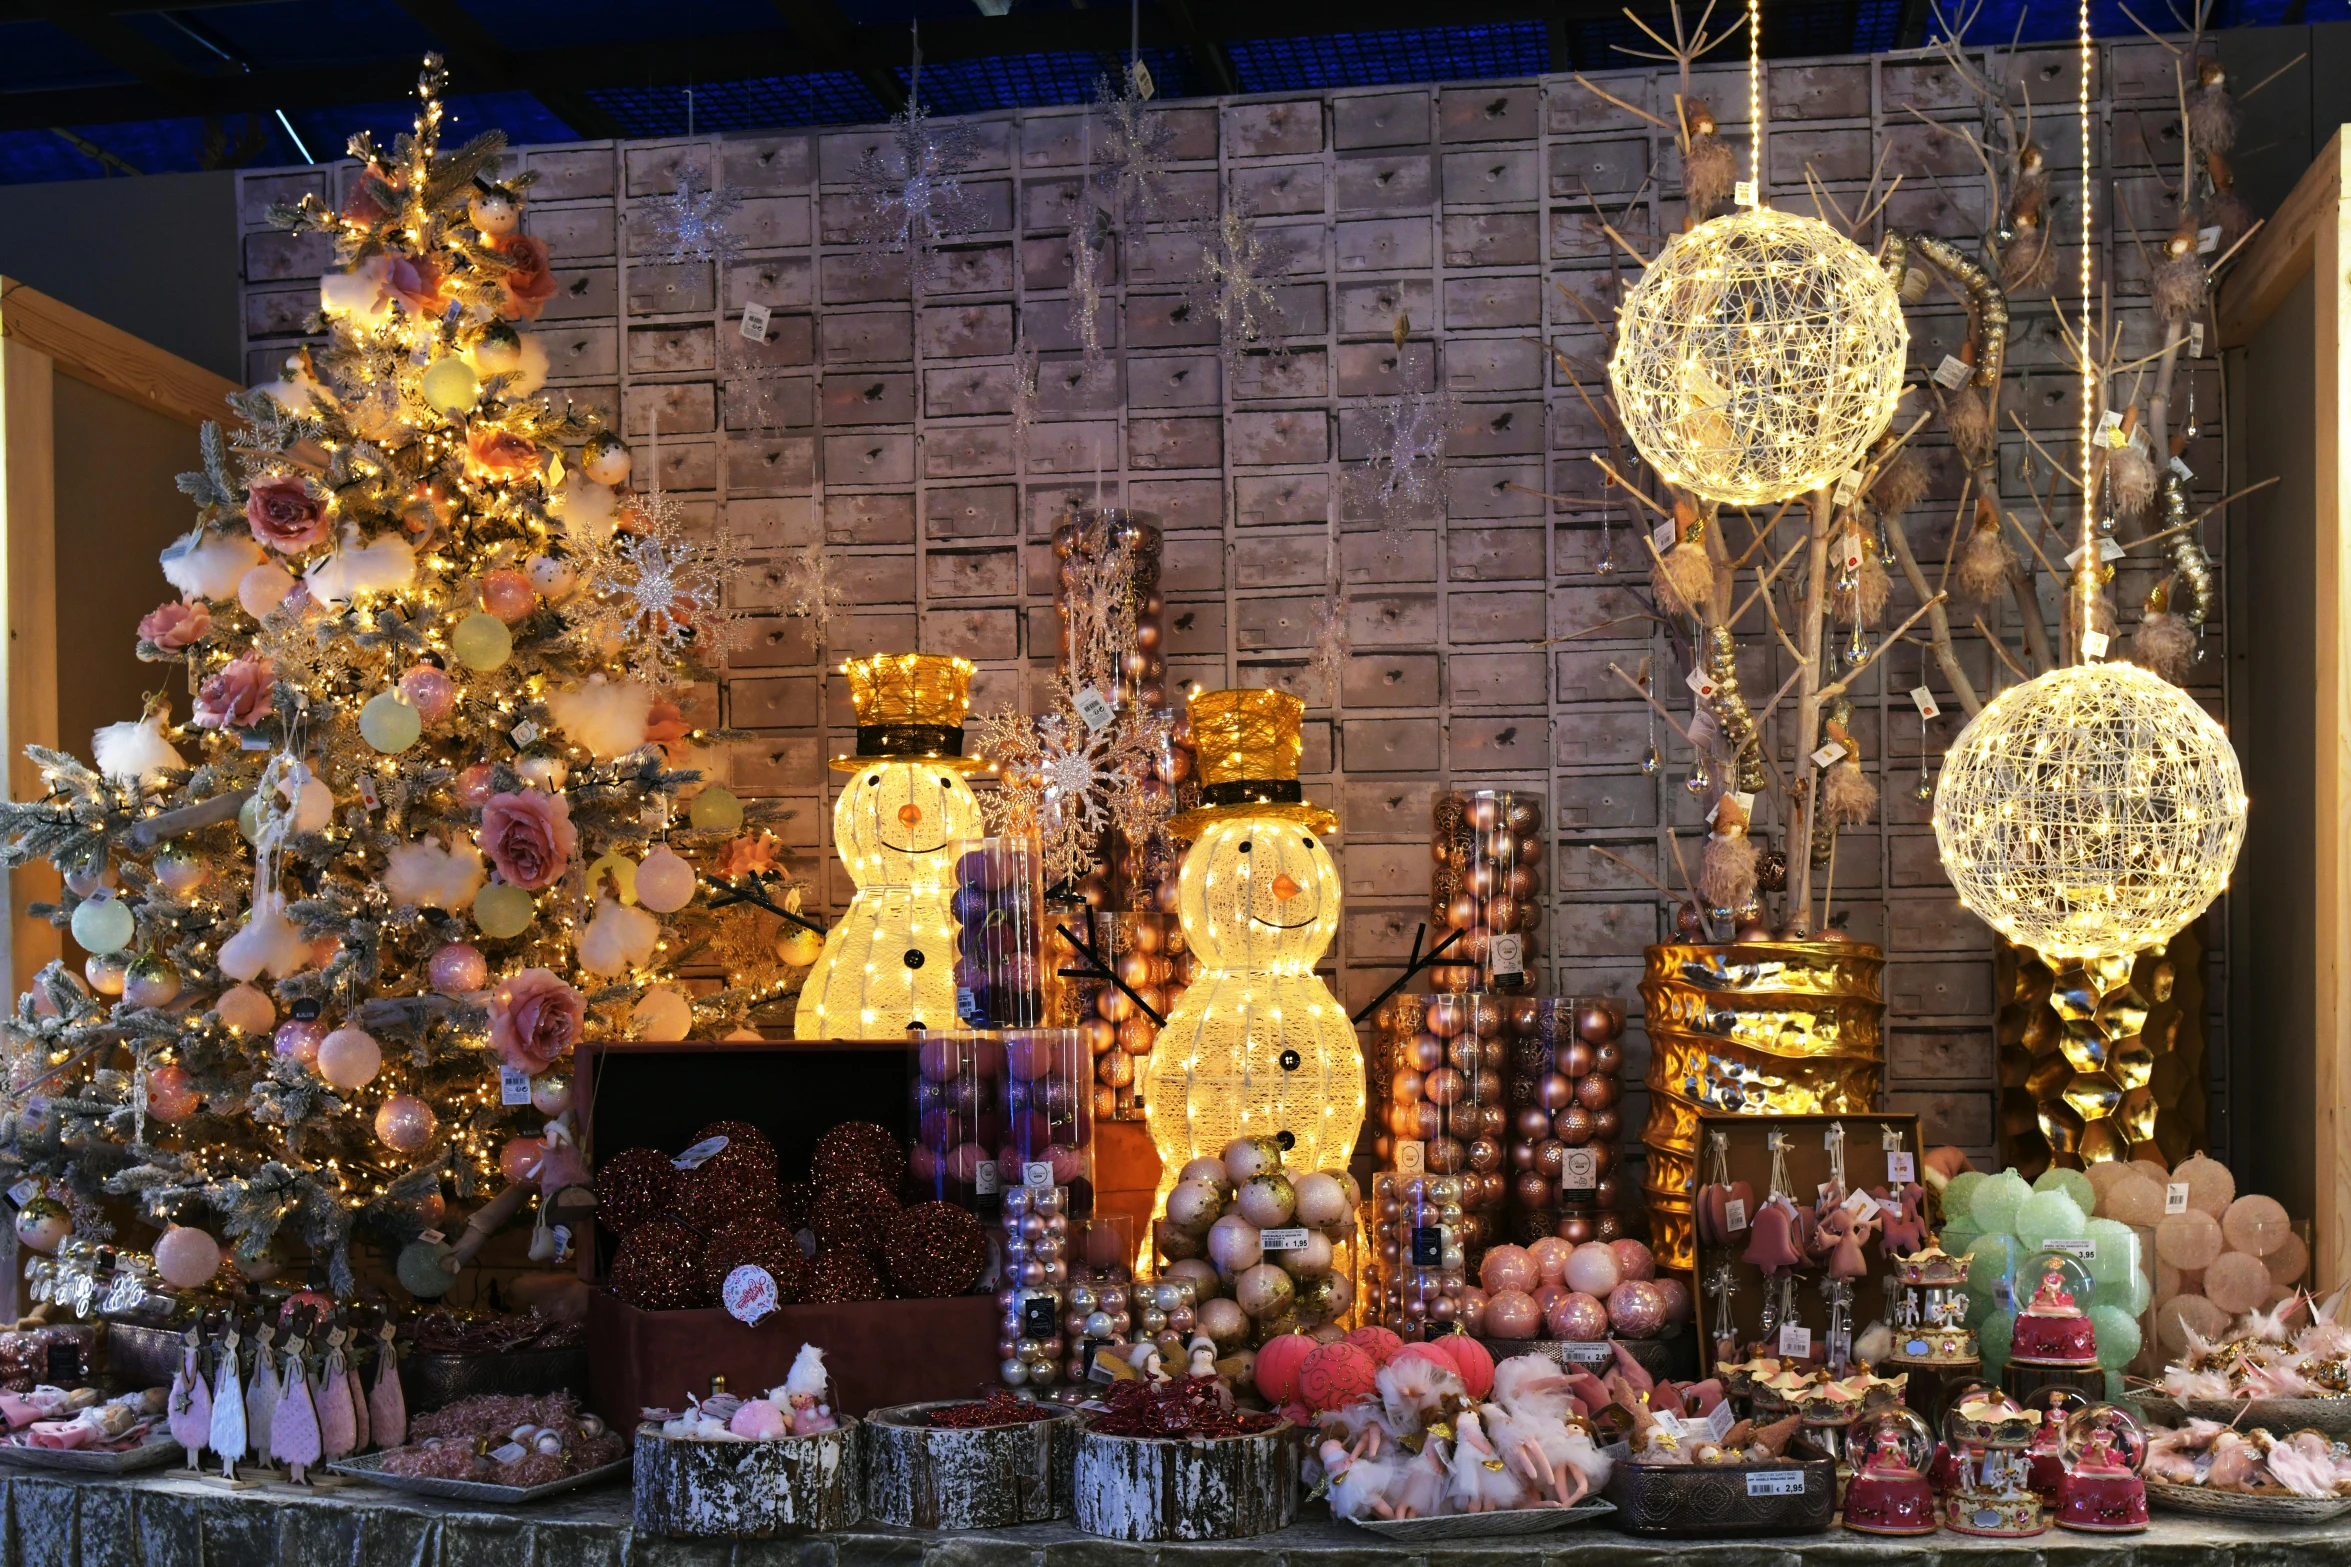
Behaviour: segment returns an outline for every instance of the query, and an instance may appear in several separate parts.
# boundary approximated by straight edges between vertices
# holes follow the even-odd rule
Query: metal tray
[[[634,1459],[627,1455],[612,1463],[535,1487],[512,1487],[480,1482],[399,1475],[382,1471],[383,1453],[372,1453],[336,1461],[324,1466],[331,1472],[408,1493],[503,1505],[523,1504],[608,1481],[627,1479]]]
[[[1377,1519],[1345,1520],[1357,1527],[1387,1538],[1405,1542],[1534,1535],[1594,1522],[1617,1512],[1615,1505],[1604,1500],[1588,1499],[1571,1508],[1523,1508],[1471,1514],[1446,1515],[1400,1520]]]
[[[25,1467],[120,1475],[158,1468],[182,1456],[183,1449],[166,1428],[160,1427],[141,1446],[120,1451],[52,1449],[0,1442],[0,1463]]]

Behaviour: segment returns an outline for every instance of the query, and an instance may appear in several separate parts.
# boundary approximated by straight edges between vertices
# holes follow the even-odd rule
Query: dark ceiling
[[[1624,46],[1646,47],[1619,0],[1143,0],[930,0],[174,0],[0,0],[0,183],[333,160],[354,131],[404,129],[419,55],[438,48],[453,70],[451,109],[461,131],[501,126],[514,144],[878,121],[903,106],[910,77],[910,23],[920,20],[923,101],[944,113],[1083,101],[1137,40],[1163,97],[1498,77],[1632,64]],[[1920,45],[1939,24],[1935,0],[1764,0],[1763,48],[1771,56],[1867,53]],[[2070,37],[2076,29],[2074,0],[1972,0],[1971,43]],[[2351,15],[2351,0],[2217,0],[2213,26],[2329,21]],[[2096,0],[2094,20],[2102,36],[2135,31],[2119,0]],[[2169,25],[2164,0],[2131,8],[2156,25]],[[1741,0],[1717,0],[1716,24],[1735,19]],[[1646,0],[1635,8],[1662,28],[1666,6]],[[1704,0],[1683,0],[1692,20]]]

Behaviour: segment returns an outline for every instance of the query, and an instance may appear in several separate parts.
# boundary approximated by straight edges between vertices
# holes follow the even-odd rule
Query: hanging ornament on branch
[[[1347,472],[1345,483],[1355,511],[1378,521],[1384,534],[1396,539],[1414,522],[1428,522],[1442,513],[1445,497],[1447,436],[1455,405],[1449,392],[1417,391],[1367,402],[1361,410],[1368,424],[1369,450],[1365,462]]]

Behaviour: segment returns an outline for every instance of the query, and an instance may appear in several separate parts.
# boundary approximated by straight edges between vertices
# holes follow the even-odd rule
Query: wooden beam
[[[58,745],[59,725],[54,461],[54,360],[27,336],[0,330],[0,560],[8,635],[0,647],[0,745],[5,747],[9,795],[17,800],[38,799],[44,791],[36,767],[23,753],[28,744]],[[46,921],[27,916],[29,904],[57,897],[62,880],[46,862],[21,867],[5,874],[0,939],[7,943],[5,966],[11,994],[20,994],[39,968],[62,953],[62,934]]]
[[[2314,182],[2333,197],[2307,222],[2315,286],[2313,349],[2317,356],[2313,418],[2316,517],[2313,734],[2317,737],[2313,804],[2314,944],[2314,1279],[2338,1280],[2351,1260],[2351,1072],[2351,862],[2351,667],[2351,447],[2351,366],[2343,350],[2351,328],[2351,166],[2340,132],[2295,192]]]
[[[55,369],[190,425],[230,417],[224,399],[239,385],[16,281],[0,277],[0,342],[18,344],[44,355]]]
[[[2220,348],[2243,347],[2312,264],[2315,238],[2350,194],[2341,182],[2343,132],[2340,127],[2325,149],[2297,182],[2280,208],[2254,237],[2219,289],[2215,313]]]

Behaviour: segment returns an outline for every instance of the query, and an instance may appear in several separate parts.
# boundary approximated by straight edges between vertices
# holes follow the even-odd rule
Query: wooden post
[[[1812,873],[1810,845],[1818,791],[1818,771],[1808,759],[1818,740],[1823,626],[1825,616],[1829,534],[1834,511],[1831,492],[1823,487],[1812,494],[1809,503],[1806,589],[1800,631],[1804,666],[1799,670],[1794,744],[1791,765],[1791,803],[1794,808],[1785,849],[1788,865],[1787,918],[1797,938],[1810,934]]]
[[[2351,439],[2351,366],[2342,354],[2343,334],[2351,329],[2351,281],[2344,272],[2351,250],[2351,140],[2338,133],[2311,174],[2324,176],[2334,198],[2314,220],[2313,283],[2318,362],[2314,416],[2316,522],[2313,733],[2316,738],[2312,857],[2316,879],[2314,906],[2314,1195],[2315,1281],[2339,1280],[2351,1258],[2351,1104],[2351,951],[2351,769],[2351,465],[2344,456]]]
[[[24,755],[26,745],[58,746],[57,618],[54,463],[53,358],[13,331],[0,331],[0,525],[5,527],[6,616],[5,679],[0,685],[0,746],[5,746],[8,791],[13,800],[37,799],[44,792],[37,767]],[[53,866],[38,862],[7,873],[5,934],[10,997],[19,994],[42,965],[61,955],[63,937],[49,922],[26,916],[28,905],[58,896],[62,881]],[[3,326],[14,320],[15,301],[11,298]]]

